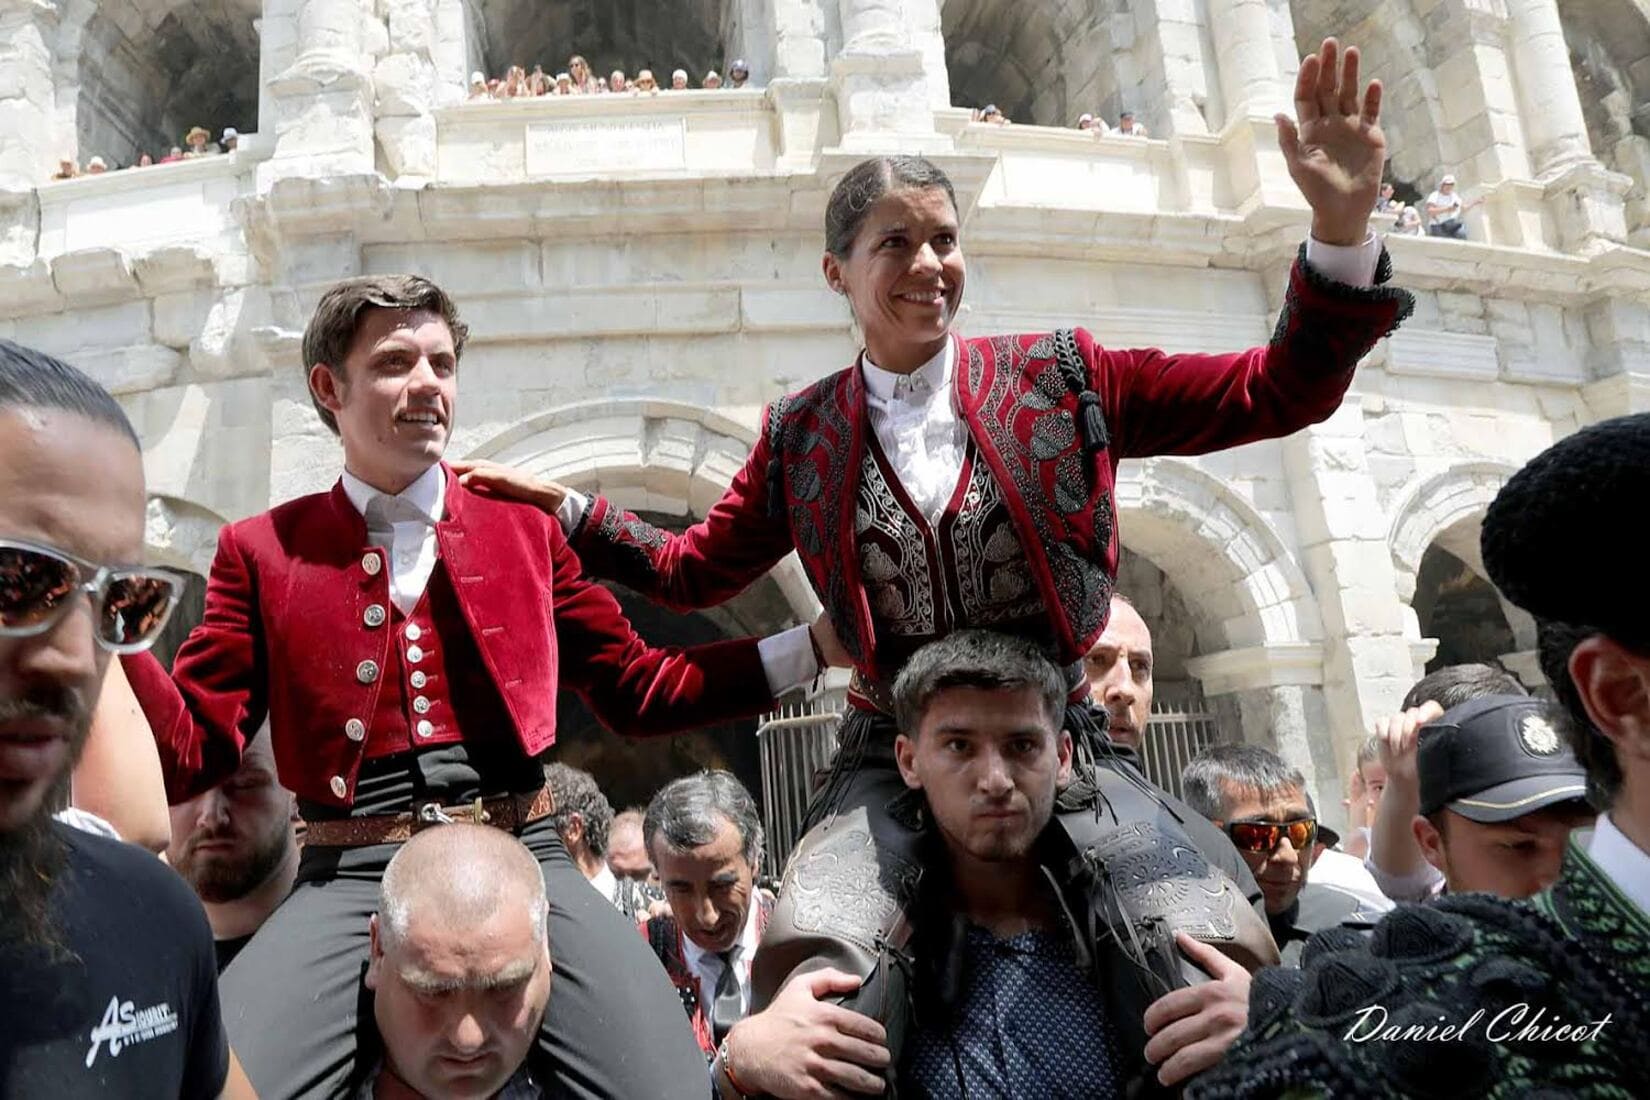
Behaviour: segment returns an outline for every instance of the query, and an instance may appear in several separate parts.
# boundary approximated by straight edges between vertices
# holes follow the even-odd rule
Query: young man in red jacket
[[[233,772],[247,738],[268,718],[281,783],[297,794],[309,830],[296,888],[222,978],[230,1035],[264,1099],[335,1094],[357,1070],[355,1028],[366,927],[382,872],[400,842],[422,827],[452,820],[485,822],[518,834],[544,866],[557,960],[551,1003],[540,1038],[541,1071],[567,1096],[702,1097],[705,1070],[668,984],[629,924],[585,883],[553,828],[539,755],[554,744],[557,687],[570,687],[612,728],[625,734],[662,734],[759,712],[816,668],[807,629],[680,650],[650,648],[635,634],[612,594],[586,578],[556,521],[532,507],[474,495],[441,462],[454,418],[457,368],[467,332],[447,294],[421,277],[389,276],[348,279],[323,295],[302,345],[315,408],[344,443],[344,472],[334,487],[224,528],[209,580],[204,619],[180,650],[171,676],[147,654],[128,659],[127,672],[158,741],[172,801],[188,798]]]

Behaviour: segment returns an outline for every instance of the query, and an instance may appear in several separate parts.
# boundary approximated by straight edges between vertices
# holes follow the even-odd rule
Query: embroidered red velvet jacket
[[[379,706],[382,693],[394,691],[396,617],[390,617],[389,570],[384,551],[368,545],[365,522],[339,485],[223,528],[208,583],[204,618],[179,651],[171,677],[150,653],[124,658],[126,671],[159,745],[170,800],[175,803],[209,788],[234,771],[244,744],[268,715],[280,782],[304,799],[344,808],[352,803],[356,776],[371,747],[407,730],[380,730],[379,723],[407,723],[398,706]],[[760,712],[773,704],[754,638],[683,649],[650,648],[634,631],[611,593],[585,576],[557,521],[532,507],[473,494],[447,469],[446,516],[435,525],[440,570],[461,614],[450,628],[470,633],[454,651],[479,653],[480,669],[457,670],[447,690],[456,692],[488,680],[509,722],[489,735],[513,737],[533,756],[554,744],[558,686],[572,687],[608,727],[627,735],[663,734]],[[419,745],[463,740],[458,725],[434,723]]]
[[[1128,457],[1199,454],[1286,435],[1328,417],[1339,405],[1359,360],[1409,313],[1413,303],[1407,292],[1383,286],[1392,271],[1384,252],[1374,288],[1356,288],[1325,279],[1299,258],[1292,270],[1285,305],[1270,343],[1237,354],[1210,355],[1102,348],[1087,331],[958,339],[953,396],[976,462],[984,463],[1002,496],[1047,621],[1043,630],[1063,663],[1080,659],[1104,628],[1120,548],[1112,498],[1117,463]],[[855,364],[768,406],[763,431],[741,472],[704,520],[681,534],[664,532],[596,497],[575,534],[573,542],[590,572],[625,583],[667,606],[688,610],[714,605],[740,592],[794,548],[842,643],[863,673],[885,683],[897,672],[902,647],[880,647],[878,610],[869,599],[856,511],[866,506],[863,488],[869,430],[862,375]],[[1067,362],[1080,361],[1086,396],[1059,369],[1061,341]],[[1085,447],[1087,403],[1103,418],[1096,446]]]

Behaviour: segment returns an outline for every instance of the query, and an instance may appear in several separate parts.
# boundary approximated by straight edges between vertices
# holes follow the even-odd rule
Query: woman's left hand
[[[1365,240],[1386,163],[1387,141],[1378,123],[1383,88],[1378,80],[1360,87],[1358,49],[1349,46],[1342,56],[1336,39],[1324,39],[1320,54],[1306,58],[1300,67],[1294,94],[1297,122],[1280,113],[1276,118],[1279,143],[1291,176],[1313,210],[1312,236],[1320,242],[1333,245],[1359,245]]]

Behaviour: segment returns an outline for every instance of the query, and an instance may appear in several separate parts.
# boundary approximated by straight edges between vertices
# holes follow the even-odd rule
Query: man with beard
[[[0,899],[0,1098],[67,1100],[95,1096],[190,1098],[251,1095],[229,1054],[219,1009],[209,931],[194,898],[177,878],[141,848],[90,835],[51,820],[50,795],[65,783],[88,736],[91,711],[112,653],[138,651],[154,643],[181,588],[172,575],[142,567],[145,495],[139,442],[118,404],[85,374],[38,352],[0,340]]]
[[[239,768],[231,778],[203,794],[171,808],[171,839],[166,858],[202,900],[214,937],[219,971],[226,967],[291,890],[297,873],[299,853],[294,827],[293,798],[277,781],[274,758],[267,733],[261,733],[248,743]]]

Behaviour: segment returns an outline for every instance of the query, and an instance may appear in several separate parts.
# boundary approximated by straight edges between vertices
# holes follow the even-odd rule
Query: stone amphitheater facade
[[[155,558],[203,574],[220,524],[331,482],[340,453],[308,402],[297,344],[311,307],[331,280],[358,273],[418,270],[452,290],[472,327],[453,453],[517,462],[679,524],[703,514],[743,461],[763,402],[848,362],[856,346],[849,315],[819,277],[824,199],[839,172],[871,152],[925,152],[957,181],[971,271],[965,331],[1027,331],[1080,322],[1110,344],[1220,351],[1265,340],[1307,218],[1273,143],[1300,54],[1330,32],[1363,48],[1366,74],[1384,80],[1392,179],[1422,195],[1448,170],[1482,203],[1467,216],[1471,240],[1392,239],[1398,279],[1420,298],[1415,317],[1371,354],[1335,416],[1290,438],[1203,458],[1127,462],[1119,495],[1125,582],[1158,628],[1161,680],[1211,706],[1227,734],[1273,744],[1303,766],[1328,810],[1360,737],[1432,660],[1493,659],[1534,683],[1533,624],[1484,585],[1476,548],[1478,518],[1507,474],[1554,439],[1598,419],[1650,406],[1650,3],[1619,0],[263,0],[0,0],[0,333],[75,361],[119,394],[144,440]],[[577,51],[598,70],[751,65],[750,90],[465,103],[467,73],[543,62],[552,73]],[[161,153],[196,122],[246,134],[234,154],[46,184],[59,158]],[[762,629],[810,616],[814,602],[793,563],[704,624],[709,633]],[[1126,110],[1150,127],[1150,141],[1073,130],[1078,113]],[[973,123],[968,107],[995,101],[1017,124]]]

